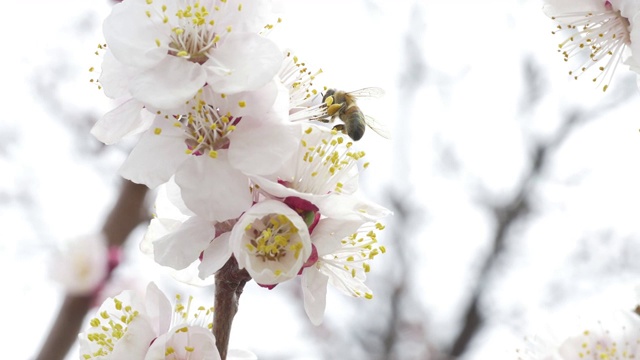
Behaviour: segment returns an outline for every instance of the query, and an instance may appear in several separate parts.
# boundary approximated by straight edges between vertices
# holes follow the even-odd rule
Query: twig
[[[239,299],[245,285],[251,278],[245,269],[240,270],[235,258],[231,257],[227,263],[216,273],[215,278],[216,291],[215,291],[213,333],[216,339],[216,344],[222,360],[226,360],[232,323],[234,317],[238,310],[239,303]]]

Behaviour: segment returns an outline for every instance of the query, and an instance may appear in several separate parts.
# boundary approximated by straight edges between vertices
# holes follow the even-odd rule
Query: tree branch
[[[215,291],[213,333],[216,339],[216,344],[222,360],[226,360],[228,347],[233,319],[238,310],[239,303],[239,299],[245,285],[251,278],[245,269],[240,270],[235,258],[231,257],[228,261],[215,275],[215,281],[216,289]]]

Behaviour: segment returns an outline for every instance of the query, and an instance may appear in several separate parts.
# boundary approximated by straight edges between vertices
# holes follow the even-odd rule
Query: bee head
[[[334,95],[336,90],[334,89],[328,89],[326,93],[323,96],[322,101],[325,102],[328,97]]]

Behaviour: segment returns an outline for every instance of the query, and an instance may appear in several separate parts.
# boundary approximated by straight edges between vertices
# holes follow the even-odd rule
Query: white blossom
[[[586,325],[581,324],[579,330],[577,323],[569,328],[576,328],[574,332],[564,334],[564,338],[560,337],[559,341],[550,338],[548,334],[528,338],[526,347],[517,350],[518,360],[584,360],[588,359],[599,360],[605,359],[610,360],[635,359],[640,358],[640,315],[630,311],[621,311],[609,314],[603,319],[596,321],[591,321]]]
[[[103,234],[99,233],[72,239],[66,242],[52,257],[50,261],[50,270],[51,277],[62,285],[67,293],[75,295],[88,295],[98,290],[109,274],[109,251],[107,245],[107,241]]]
[[[126,0],[114,6],[112,12],[104,21],[103,30],[109,50],[122,65],[112,69],[109,62],[103,64],[103,77],[108,78],[112,76],[111,71],[122,72],[122,66],[130,69],[127,89],[133,98],[149,106],[164,109],[175,108],[193,97],[206,83],[223,93],[234,93],[259,89],[271,80],[279,69],[283,56],[275,43],[259,35],[259,31],[268,24],[264,22],[269,13],[268,1],[244,3],[232,0],[225,1],[161,0],[150,1]],[[109,94],[110,89],[107,85],[104,90]]]
[[[199,93],[189,112],[177,117],[157,116],[151,128],[144,134],[123,165],[120,171],[125,178],[154,187],[167,181],[173,176],[181,189],[182,197],[188,208],[208,221],[224,221],[237,218],[251,205],[248,175],[261,175],[268,176],[281,167],[292,155],[297,148],[299,132],[296,126],[284,121],[286,113],[275,109],[279,97],[287,101],[286,91],[279,89],[274,81],[257,91],[229,95],[216,93],[208,86]]]
[[[212,0],[198,1],[158,0],[154,1],[126,0],[114,6],[112,12],[104,21],[103,30],[107,43],[98,47],[105,51],[99,81],[107,97],[120,100],[120,105],[100,119],[92,130],[92,134],[105,144],[113,144],[125,136],[146,130],[151,124],[152,115],[159,112],[172,115],[185,113],[185,102],[190,101],[207,84],[218,92],[228,94],[258,90],[274,79],[282,63],[283,55],[275,43],[261,35],[265,28],[273,28],[269,1],[243,3],[236,0]]]
[[[154,258],[157,263],[171,269],[170,274],[178,281],[198,286],[211,285],[214,279],[211,275],[221,268],[231,256],[231,251],[228,239],[232,223],[219,223],[205,220],[189,211],[179,198],[179,189],[175,183],[169,182],[159,188],[155,206],[155,212],[140,247],[142,252]]]
[[[635,24],[635,18],[640,9],[640,4],[634,0],[545,0],[544,10],[545,14],[557,22],[557,27],[552,33],[562,36],[558,51],[563,55],[565,61],[575,64],[569,74],[576,79],[588,73],[594,83],[603,84],[602,89],[606,91],[617,67],[624,57],[627,64],[636,72],[640,73],[640,39],[638,38],[640,30]]]
[[[311,242],[307,225],[300,215],[282,202],[273,200],[268,200],[258,203],[253,206],[238,220],[230,234],[230,243],[239,268],[244,268],[259,285],[274,285],[292,278],[296,276],[311,254]]]
[[[302,281],[305,309],[312,322],[316,325],[321,323],[324,315],[327,287],[329,283],[347,295],[357,297],[372,298],[372,292],[364,283],[371,261],[386,249],[377,244],[376,232],[385,227],[377,221],[391,213],[385,208],[357,197],[358,164],[365,156],[364,152],[354,149],[352,141],[340,133],[310,124],[304,131],[298,152],[281,172],[277,181],[256,177],[252,177],[264,197],[285,202],[306,220],[312,244],[312,253],[305,263],[302,275]]]
[[[385,247],[378,244],[376,231],[384,230],[383,224],[368,222],[358,227],[359,221],[345,221],[326,219],[319,222],[312,235],[312,243],[317,254],[316,258],[312,257],[305,265],[302,275],[302,284],[305,310],[309,318],[314,325],[318,325],[322,323],[326,305],[327,283],[331,285],[343,293],[349,296],[373,299],[373,293],[364,283],[367,274],[371,268],[370,262],[378,255],[386,252]],[[352,230],[354,226],[358,229],[349,235],[343,234]]]
[[[183,305],[180,295],[176,297],[178,303],[173,308],[167,298],[154,283],[150,283],[147,288],[145,300],[139,298],[131,291],[125,291],[116,297],[107,299],[101,306],[96,316],[90,320],[90,327],[79,335],[81,359],[99,359],[104,360],[117,359],[146,360],[186,358],[185,353],[191,354],[190,359],[220,359],[210,328],[214,309],[201,307],[194,310],[191,306],[192,297]],[[178,356],[168,356],[174,353]]]

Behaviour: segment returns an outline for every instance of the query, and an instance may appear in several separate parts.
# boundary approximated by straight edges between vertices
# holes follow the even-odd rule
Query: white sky
[[[480,260],[492,228],[483,209],[474,200],[481,188],[498,197],[507,197],[524,170],[532,137],[545,137],[557,127],[563,111],[570,107],[587,107],[612,97],[613,91],[604,94],[587,81],[568,80],[566,65],[555,51],[558,40],[549,34],[553,25],[540,11],[541,1],[400,1],[362,0],[314,2],[281,0],[284,23],[271,35],[285,47],[291,48],[312,68],[323,68],[322,84],[348,90],[371,86],[383,87],[388,93],[382,101],[362,103],[364,111],[387,123],[396,135],[390,143],[369,132],[359,144],[373,165],[362,176],[364,194],[381,202],[380,189],[391,183],[414,190],[411,196],[429,214],[424,226],[415,229],[416,246],[415,258],[420,264],[413,290],[422,297],[437,341],[450,337],[473,272],[468,267]],[[0,301],[9,312],[8,326],[0,327],[0,338],[11,339],[13,345],[3,352],[15,358],[26,358],[47,329],[61,296],[60,290],[46,281],[46,257],[57,242],[98,229],[112,201],[118,179],[114,174],[125,155],[116,147],[95,158],[80,153],[71,133],[33,93],[34,77],[54,78],[65,70],[64,83],[52,85],[70,111],[102,113],[111,106],[103,95],[88,83],[88,68],[100,64],[92,53],[101,38],[98,24],[110,11],[106,1],[39,1],[13,4],[0,24],[6,53],[0,75],[5,104],[0,136],[9,151],[0,153],[0,196],[32,193],[35,213],[26,211],[16,201],[0,202],[0,262],[3,270],[0,280],[12,292]],[[636,167],[640,144],[638,113],[640,104],[636,90],[629,101],[577,131],[558,152],[538,191],[540,206],[531,223],[520,232],[509,261],[516,263],[491,292],[491,306],[523,312],[514,318],[494,319],[467,359],[501,359],[511,355],[524,332],[541,327],[541,320],[568,309],[628,307],[635,299],[634,281],[628,269],[615,262],[622,257],[619,242],[601,245],[602,267],[569,269],[566,265],[578,246],[600,232],[611,230],[614,238],[637,237],[637,215],[640,210],[640,173]],[[295,359],[313,359],[313,348],[304,342],[284,343],[283,336],[306,330],[297,320],[302,304],[285,305],[282,297],[249,284],[243,298],[231,341],[267,355],[305,354]],[[397,83],[405,63],[403,38],[410,30],[416,37],[429,73],[413,99],[403,98]],[[550,85],[542,101],[526,118],[518,114],[522,92],[522,58],[529,55],[541,66]],[[337,322],[344,317],[343,302],[358,302],[330,293],[327,320]],[[449,145],[463,170],[453,174],[443,171],[440,147]],[[578,278],[580,291],[564,296],[562,303],[549,303],[549,285],[573,287]],[[147,271],[148,277],[158,279],[154,265],[140,256],[130,272]],[[79,22],[94,23],[93,32],[78,34],[75,29]],[[611,88],[629,76],[626,66],[621,66]],[[410,163],[409,174],[398,173],[400,157]],[[274,333],[272,311],[280,313],[277,323],[288,326]],[[601,274],[620,268],[617,281]],[[141,229],[129,244],[134,255]]]

